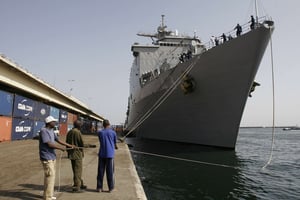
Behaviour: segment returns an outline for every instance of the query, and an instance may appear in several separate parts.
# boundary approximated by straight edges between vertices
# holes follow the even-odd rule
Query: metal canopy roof
[[[104,118],[90,110],[86,105],[77,99],[71,96],[66,95],[52,86],[23,69],[15,63],[0,53],[0,83],[7,85],[10,87],[24,92],[30,94],[30,95],[42,100],[43,102],[67,109],[81,114],[87,116],[96,120],[103,121]]]

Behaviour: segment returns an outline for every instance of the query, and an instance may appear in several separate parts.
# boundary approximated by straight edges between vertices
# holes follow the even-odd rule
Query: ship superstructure
[[[195,55],[200,54],[206,50],[204,46],[196,35],[194,37],[178,35],[178,31],[168,31],[164,23],[164,15],[162,15],[162,21],[161,25],[157,29],[157,34],[146,34],[140,33],[137,35],[147,37],[151,37],[153,41],[153,45],[142,45],[135,43],[131,48],[134,57],[134,61],[131,69],[130,80],[130,94],[134,101],[139,101],[139,99],[143,98],[149,94],[140,95],[141,88],[154,79],[158,77],[162,73],[171,69],[177,66],[178,64],[183,62],[191,58]]]

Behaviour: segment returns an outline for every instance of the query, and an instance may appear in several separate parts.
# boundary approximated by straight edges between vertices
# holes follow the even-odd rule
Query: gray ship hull
[[[179,84],[174,91],[134,130],[137,137],[161,140],[180,142],[197,144],[229,148],[235,148],[236,141],[241,120],[250,89],[269,41],[272,29],[262,26],[239,37],[212,48],[186,62],[178,64],[175,68],[166,72],[142,88],[141,93],[141,99],[129,106],[129,111],[127,120],[127,130],[131,130],[141,118],[147,112],[182,73],[188,67],[192,64],[195,64],[189,73],[193,80],[194,86],[194,91],[190,93],[185,94]]]

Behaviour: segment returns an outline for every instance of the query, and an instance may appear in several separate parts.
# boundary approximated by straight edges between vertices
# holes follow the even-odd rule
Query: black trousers
[[[113,158],[100,158],[99,156],[98,163],[98,167],[97,184],[97,189],[103,189],[103,181],[104,173],[106,172],[107,183],[109,190],[113,190],[114,188],[114,162]]]

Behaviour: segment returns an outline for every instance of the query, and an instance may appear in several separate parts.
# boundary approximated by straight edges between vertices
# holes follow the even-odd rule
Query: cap
[[[55,122],[59,121],[58,120],[51,116],[47,116],[49,117],[45,118],[45,123]]]

